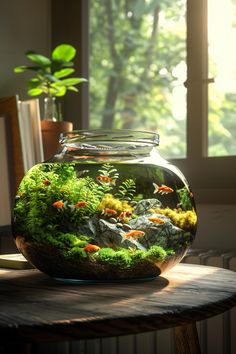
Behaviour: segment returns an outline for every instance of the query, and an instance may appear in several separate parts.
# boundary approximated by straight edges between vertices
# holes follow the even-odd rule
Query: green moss
[[[53,234],[45,233],[35,233],[34,235],[34,239],[39,242],[45,243],[50,245],[59,249],[64,249],[64,243],[59,240],[53,236],[51,235]]]
[[[147,251],[145,255],[145,259],[153,260],[154,262],[157,261],[162,261],[166,258],[167,254],[165,250],[160,246],[153,245],[155,246],[151,246],[151,248]]]
[[[197,221],[197,217],[196,213],[194,209],[185,211],[180,208],[176,209],[172,209],[168,207],[163,209],[158,208],[154,210],[155,213],[164,215],[168,217],[174,225],[186,231],[190,231],[193,230],[196,226]]]
[[[145,260],[153,262],[162,261],[167,257],[167,253],[162,247],[158,246],[153,246],[147,251],[140,250],[124,249],[116,251],[112,249],[108,248],[103,248],[96,254],[95,259],[100,262],[116,266],[123,268],[128,268],[133,266]]]
[[[133,250],[135,251],[131,251],[130,254],[131,258],[133,263],[136,263],[144,259],[145,258],[145,254],[146,252],[142,250]]]
[[[120,250],[116,251],[112,249],[108,248],[103,248],[97,253],[96,258],[99,261],[123,268],[127,268],[131,266],[132,264],[132,259],[130,255],[129,250],[125,249]]]
[[[58,237],[56,238],[66,246],[71,247],[72,247],[76,245],[81,246],[79,245],[80,241],[76,235],[69,233],[60,233]],[[84,242],[87,244],[87,242],[85,241],[81,241]]]
[[[89,243],[87,241],[78,239],[77,240],[76,246],[80,247],[84,247]]]
[[[113,260],[115,265],[126,268],[131,266],[132,264],[132,258],[131,258],[129,253],[125,250],[119,250],[121,251],[116,251]]]
[[[117,213],[120,213],[124,211],[128,211],[132,213],[133,208],[131,206],[127,201],[121,201],[120,199],[116,198],[111,194],[105,194],[98,207],[99,212],[100,211],[102,211],[105,209],[111,209],[117,211]]]
[[[114,252],[116,251],[110,248],[102,248],[97,254],[97,258],[102,261],[107,262],[109,262],[114,256],[116,252]]]
[[[71,249],[66,253],[67,257],[72,258],[70,259],[80,260],[84,260],[89,257],[88,256],[87,253],[83,250],[84,249],[76,246]]]

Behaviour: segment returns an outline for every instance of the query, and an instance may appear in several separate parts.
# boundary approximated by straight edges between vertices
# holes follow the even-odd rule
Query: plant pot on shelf
[[[73,124],[72,122],[64,121],[58,121],[46,120],[46,119],[41,121],[41,127],[43,144],[44,156],[44,160],[48,160],[49,159],[57,153],[61,146],[59,143],[59,138],[60,134],[64,132],[73,130]]]

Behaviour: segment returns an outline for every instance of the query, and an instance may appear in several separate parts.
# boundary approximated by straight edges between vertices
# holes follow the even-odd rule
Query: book
[[[20,101],[19,100],[18,105],[19,112],[18,112],[21,141],[22,151],[23,156],[24,172],[26,173],[35,163],[34,144],[32,130],[32,123],[30,115],[30,108],[28,104],[24,102]]]
[[[44,160],[43,148],[42,137],[40,116],[39,101],[38,99],[33,99],[29,100],[23,101],[18,100],[18,113],[21,141],[23,158],[24,168],[25,173],[33,166],[38,163]]]
[[[19,253],[14,253],[16,254],[4,254],[0,255],[0,266],[1,268],[20,269],[31,269],[35,267],[29,262],[26,259],[23,255]]]
[[[43,162],[44,160],[43,141],[42,142],[41,122],[40,113],[39,100],[37,99],[29,99],[31,100],[22,101],[25,103],[29,105],[29,110],[31,122],[34,147],[35,163]]]
[[[39,99],[31,99],[24,101],[20,101],[18,96],[10,96],[1,98],[0,99],[0,180],[0,198],[1,202],[0,207],[0,225],[9,225],[11,222],[11,208],[14,201],[15,194],[24,175],[31,167],[40,162],[44,161],[43,147],[39,103]]]

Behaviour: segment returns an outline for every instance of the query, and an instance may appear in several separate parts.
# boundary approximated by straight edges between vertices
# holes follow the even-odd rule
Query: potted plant
[[[53,155],[58,147],[58,137],[61,131],[73,130],[73,126],[71,122],[63,121],[60,106],[60,102],[55,98],[64,96],[69,91],[79,92],[76,86],[87,81],[85,78],[75,77],[70,76],[75,72],[73,60],[76,54],[76,50],[72,45],[66,44],[59,44],[52,52],[50,58],[33,51],[26,52],[26,56],[31,63],[31,65],[18,66],[14,68],[14,73],[22,73],[28,71],[33,72],[33,77],[27,81],[27,91],[29,96],[35,96],[44,95],[44,111],[41,123],[45,159],[47,159]]]

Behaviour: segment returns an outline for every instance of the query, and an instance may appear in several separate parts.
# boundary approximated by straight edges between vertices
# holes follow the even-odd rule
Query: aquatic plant
[[[116,251],[110,248],[102,248],[98,253],[96,259],[99,261],[124,268],[130,267],[132,263],[132,260],[129,253],[127,249],[124,249]]]
[[[153,262],[162,261],[167,257],[167,253],[162,247],[158,246],[152,246],[149,251],[138,250],[130,249],[126,249],[124,248],[119,250],[115,250],[110,248],[103,248],[98,252],[96,253],[95,258],[98,261],[107,264],[109,264],[123,268],[129,268],[143,261],[149,261]]]
[[[145,253],[145,257],[143,258],[153,260],[155,262],[156,260],[160,260],[162,261],[166,258],[167,254],[166,251],[160,246],[155,245],[151,246],[149,250]]]
[[[67,250],[66,256],[71,259],[73,260],[77,260],[77,261],[81,260],[81,261],[86,259],[88,258],[88,254],[84,251],[84,249],[77,246],[76,246],[72,248],[68,251]]]
[[[194,210],[191,210],[185,211],[180,208],[176,209],[167,208],[159,209],[153,209],[155,213],[164,215],[168,217],[173,223],[173,224],[182,229],[187,231],[191,231],[196,225],[197,221],[197,216]]]
[[[118,188],[118,192],[114,195],[117,197],[121,200],[132,200],[133,198],[133,196],[136,190],[136,186],[134,180],[132,179],[126,179],[126,180],[122,182],[122,183]]]
[[[132,207],[127,201],[123,201],[117,198],[116,198],[111,194],[105,194],[100,203],[98,207],[98,210],[102,211],[106,209],[110,209],[114,210],[118,213],[120,213],[124,211],[128,211],[132,213],[133,208]]]
[[[185,210],[191,210],[192,208],[192,202],[191,197],[192,193],[185,187],[182,188],[175,191],[179,195],[180,201],[180,207]]]
[[[107,163],[102,165],[102,169],[98,170],[99,175],[96,178],[97,180],[100,184],[100,190],[101,190],[105,193],[107,193],[112,190],[116,183],[116,181],[119,177],[119,174],[116,168],[114,168],[114,166],[109,163]]]
[[[66,228],[76,228],[81,222],[81,217],[86,215],[88,216],[97,212],[97,209],[103,195],[99,189],[99,185],[90,177],[86,177],[78,179],[74,168],[74,164],[62,164],[45,164],[37,165],[30,170],[23,180],[19,188],[15,206],[13,214],[19,230],[30,237],[39,239],[44,232],[50,232],[57,234],[61,231],[63,232],[70,231]]]
[[[86,245],[87,243],[87,241],[81,241],[78,237],[77,235],[70,233],[58,233],[60,234],[56,237],[58,241],[59,241],[65,246],[71,247],[76,246],[77,246],[81,247]]]

